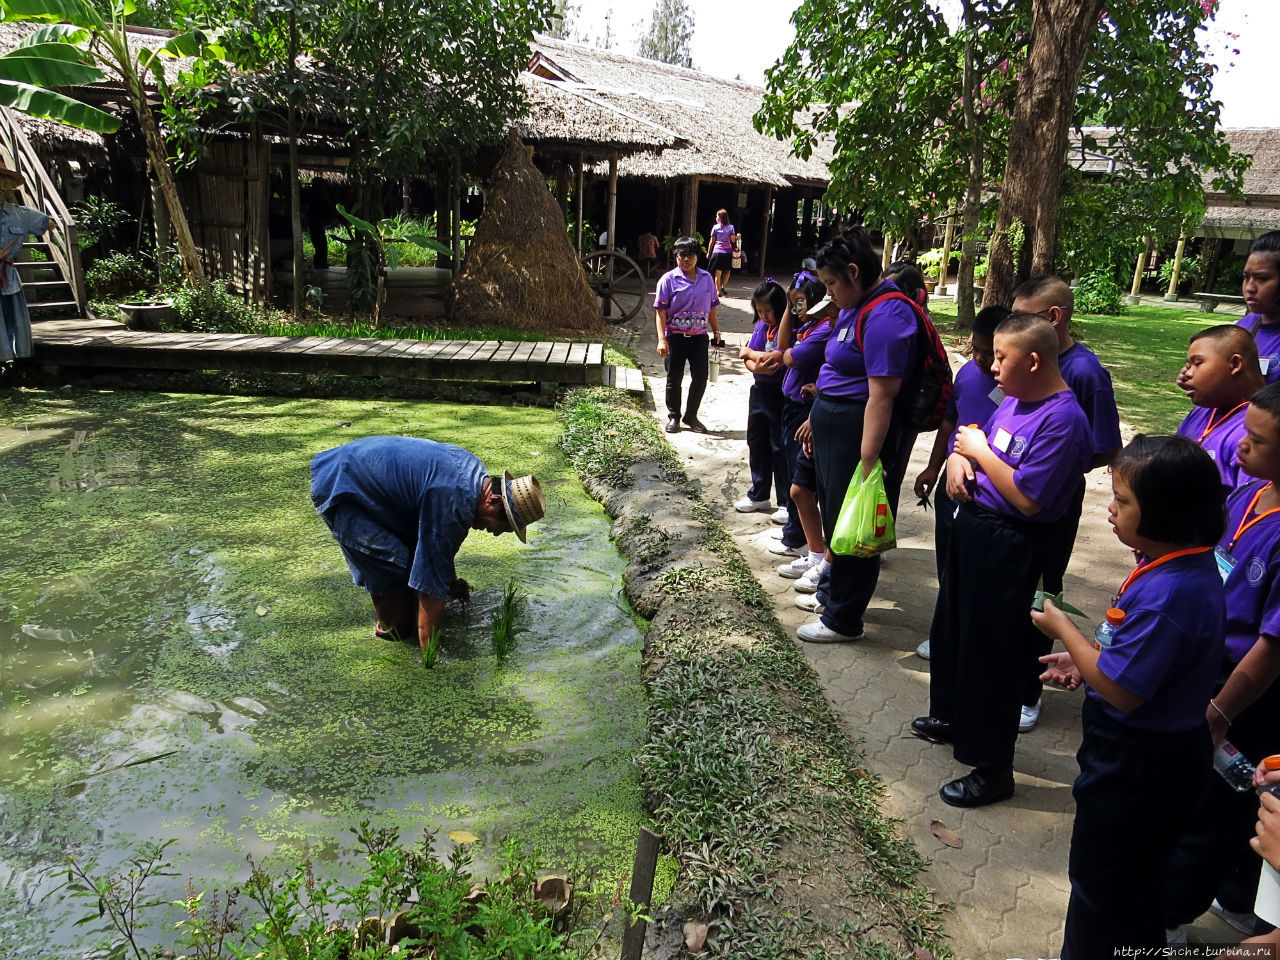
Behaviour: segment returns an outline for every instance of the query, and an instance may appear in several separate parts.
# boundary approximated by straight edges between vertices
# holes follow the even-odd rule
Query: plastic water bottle
[[[1107,610],[1104,619],[1096,626],[1094,635],[1095,647],[1099,649],[1110,647],[1114,640],[1115,632],[1123,622],[1126,615],[1124,610],[1112,607]]]
[[[1280,770],[1280,755],[1272,755],[1267,757],[1262,761],[1262,765],[1267,773],[1274,773]],[[1258,788],[1259,795],[1268,792],[1280,796],[1280,781],[1269,786]]]
[[[1228,741],[1224,740],[1215,752],[1213,758],[1214,768],[1235,791],[1244,792],[1252,789],[1252,784],[1254,765]]]

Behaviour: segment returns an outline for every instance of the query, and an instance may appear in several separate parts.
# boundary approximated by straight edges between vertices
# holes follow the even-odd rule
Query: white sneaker
[[[772,523],[779,525],[785,525],[789,519],[788,509],[784,507],[780,507],[772,513],[771,518]]]
[[[763,501],[757,501],[753,500],[748,497],[744,498],[734,503],[734,509],[738,512],[744,513],[759,512],[772,512],[773,508],[771,502],[767,500]]]
[[[799,626],[796,636],[802,640],[811,643],[843,643],[859,641],[863,639],[863,635],[847,635],[836,632],[828,627],[819,619]]]
[[[1247,935],[1252,935],[1255,924],[1255,915],[1251,912],[1239,912],[1226,910],[1216,898],[1212,902],[1210,909],[1236,930]]]
[[[1166,946],[1180,946],[1188,944],[1188,938],[1189,924],[1185,924],[1170,928],[1166,928]]]
[[[814,564],[804,575],[797,579],[792,588],[798,593],[805,594],[815,594],[826,566],[825,559],[820,559],[818,563]]]
[[[796,558],[789,563],[783,564],[778,567],[778,572],[781,577],[788,579],[799,579],[814,566],[822,561],[821,555],[809,553],[804,556]]]
[[[808,551],[806,546],[801,546],[795,547],[787,546],[780,541],[769,543],[768,548],[770,553],[780,556],[799,558],[808,557]]]
[[[927,638],[919,644],[916,649],[916,655],[926,661],[930,659],[931,650],[930,647],[930,639]]]
[[[814,595],[808,594],[803,594],[794,598],[794,605],[801,610],[820,615],[824,611],[825,607]]]
[[[1038,700],[1036,704],[1030,707],[1026,706],[1021,706],[1021,714],[1018,729],[1019,733],[1030,733],[1036,726],[1041,714],[1042,700]]]
[[[783,531],[781,527],[775,526],[770,528],[768,535],[772,540],[782,540]]]

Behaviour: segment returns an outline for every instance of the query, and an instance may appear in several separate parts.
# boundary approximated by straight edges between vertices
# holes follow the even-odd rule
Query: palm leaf
[[[0,7],[4,21],[47,21],[57,23],[66,22],[99,30],[109,29],[109,24],[93,6],[85,0],[5,0]]]
[[[117,117],[61,94],[28,84],[9,80],[0,80],[0,105],[7,106],[32,116],[54,120],[76,127],[100,133],[115,133],[121,123]]]
[[[81,60],[77,49],[63,43],[48,43],[35,46],[20,48],[0,57],[0,79],[47,88],[55,88],[93,84],[106,76],[102,70]]]

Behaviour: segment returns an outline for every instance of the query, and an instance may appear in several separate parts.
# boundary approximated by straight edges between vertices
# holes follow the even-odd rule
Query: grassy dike
[[[612,534],[627,562],[624,590],[635,611],[650,621],[642,662],[649,696],[647,740],[638,758],[642,787],[668,852],[679,862],[669,913],[709,923],[712,955],[743,958],[889,958],[951,955],[942,944],[940,914],[929,890],[917,879],[924,858],[880,809],[883,786],[826,702],[816,675],[778,620],[734,543],[702,502],[653,419],[620,392],[596,388],[571,391],[560,407],[563,448],[588,490],[614,519]]]

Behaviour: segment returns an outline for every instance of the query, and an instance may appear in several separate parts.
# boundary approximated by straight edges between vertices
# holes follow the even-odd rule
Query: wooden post
[[[892,261],[893,240],[892,235],[885,231],[883,235],[882,262],[882,270],[886,269]]]
[[[765,267],[773,198],[773,185],[766,186],[765,200],[761,223],[760,258],[758,279],[763,279],[766,272]]]
[[[584,211],[584,161],[583,152],[579,151],[577,161],[577,172],[575,202],[576,212],[576,228],[577,252],[580,257],[583,252],[582,239]]]
[[[452,241],[451,245],[454,252],[453,269],[453,276],[457,277],[461,273],[464,257],[460,229],[460,222],[462,179],[460,156],[455,154],[452,165],[451,209],[452,231]]]
[[[811,236],[812,232],[813,210],[814,200],[813,196],[805,196],[802,201],[801,228],[801,237],[802,253],[807,254],[812,244]]]
[[[655,876],[659,849],[660,837],[645,827],[641,829],[634,861],[629,895],[632,907],[646,914],[650,913],[653,884]],[[622,960],[640,960],[643,948],[646,924],[641,921],[628,925],[624,935],[621,954]]]
[[[607,219],[608,249],[613,250],[617,246],[615,233],[616,227],[616,210],[618,167],[618,152],[614,151],[610,153],[609,162],[608,207]]]
[[[938,296],[946,295],[946,281],[948,273],[951,246],[953,238],[955,216],[950,214],[947,219],[944,237],[943,253],[936,292]]]
[[[692,236],[696,234],[697,211],[699,182],[696,175],[692,175],[686,179],[685,188],[685,205],[683,221],[683,235]]]
[[[567,213],[568,175],[568,165],[562,162],[557,164],[556,171],[556,176],[555,193],[557,202],[561,210],[562,216]]]
[[[1176,249],[1170,282],[1164,299],[1169,302],[1174,302],[1178,300],[1177,289],[1180,278],[1180,272],[1184,255],[1187,238],[1184,230],[1180,236]]]
[[[1140,287],[1146,259],[1152,238],[1148,237],[1143,249],[1137,259],[1131,288],[1131,292],[1126,301],[1133,306],[1140,302]]]

